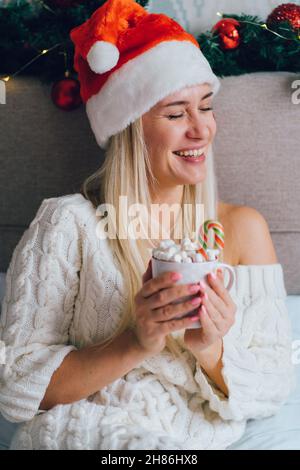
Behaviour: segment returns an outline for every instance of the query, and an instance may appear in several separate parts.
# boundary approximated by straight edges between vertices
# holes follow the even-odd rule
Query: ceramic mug
[[[153,257],[152,258],[152,274],[154,278],[165,272],[177,272],[182,274],[182,278],[175,284],[192,284],[199,283],[201,280],[204,284],[208,285],[206,277],[208,273],[215,272],[218,268],[222,268],[228,272],[229,278],[226,286],[225,287],[229,292],[235,281],[235,273],[233,267],[227,264],[219,262],[217,260],[198,263],[181,263],[169,261],[159,260]],[[197,307],[183,316],[193,316],[197,314],[199,307]],[[201,328],[200,321],[186,327],[189,329]],[[191,299],[193,295],[186,296],[174,302],[175,304],[181,302]],[[183,318],[181,316],[174,318]]]

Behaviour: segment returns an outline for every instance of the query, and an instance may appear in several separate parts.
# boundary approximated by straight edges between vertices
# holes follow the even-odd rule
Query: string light
[[[48,49],[43,49],[37,56],[32,59],[13,74],[11,76],[7,76],[0,79],[6,82],[7,82],[12,78],[19,74],[19,73],[25,69],[31,64],[36,61],[39,57],[48,53],[58,47],[62,45],[64,43],[59,43],[55,45]]]

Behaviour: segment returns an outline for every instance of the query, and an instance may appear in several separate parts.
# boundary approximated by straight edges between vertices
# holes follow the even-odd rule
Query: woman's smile
[[[206,158],[205,153],[204,153],[201,155],[196,157],[192,156],[179,156],[174,153],[173,154],[176,158],[181,160],[182,162],[190,164],[200,164],[205,162]]]

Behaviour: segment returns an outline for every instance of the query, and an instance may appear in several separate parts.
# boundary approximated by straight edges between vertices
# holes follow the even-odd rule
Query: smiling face
[[[177,188],[183,185],[193,185],[203,181],[206,176],[206,156],[209,146],[212,142],[216,132],[216,123],[213,115],[211,86],[207,84],[195,85],[197,86],[188,87],[165,98],[158,103],[148,112],[143,115],[142,119],[146,145],[148,149],[153,173],[157,180],[160,188]],[[192,156],[186,156],[187,150],[199,150]],[[181,157],[173,152],[186,151]],[[186,102],[181,104],[177,102]]]

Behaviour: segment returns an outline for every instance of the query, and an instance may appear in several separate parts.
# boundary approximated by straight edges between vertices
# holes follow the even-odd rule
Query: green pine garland
[[[199,35],[197,39],[203,53],[209,62],[215,74],[221,77],[261,71],[281,71],[300,72],[300,39],[292,29],[289,23],[283,22],[278,25],[274,31],[287,39],[282,38],[262,27],[264,24],[257,16],[224,14],[222,18],[233,18],[240,22],[240,26],[239,31],[241,40],[239,47],[233,50],[224,50],[220,47],[219,36],[210,32]]]
[[[29,65],[23,73],[39,76],[44,82],[53,81],[62,78],[66,69],[74,75],[73,64],[74,47],[69,35],[70,30],[90,17],[93,12],[103,4],[106,0],[86,0],[71,7],[67,8],[48,7],[47,0],[38,0],[34,3],[29,3],[25,0],[19,0],[17,6],[12,4],[0,9],[0,72],[1,76],[13,74],[18,71],[26,64],[32,60],[44,49],[53,49]],[[211,65],[214,72],[220,77],[232,75],[238,75],[258,71],[283,71],[300,72],[300,39],[292,29],[289,23],[283,23],[276,27],[276,32],[288,39],[284,39],[278,36],[262,27],[263,23],[257,16],[224,14],[222,18],[234,18],[242,24],[239,29],[241,38],[240,46],[234,50],[221,50],[218,35],[209,31],[201,34],[197,38],[202,51]],[[137,2],[144,7],[148,5],[148,0],[141,0]]]

